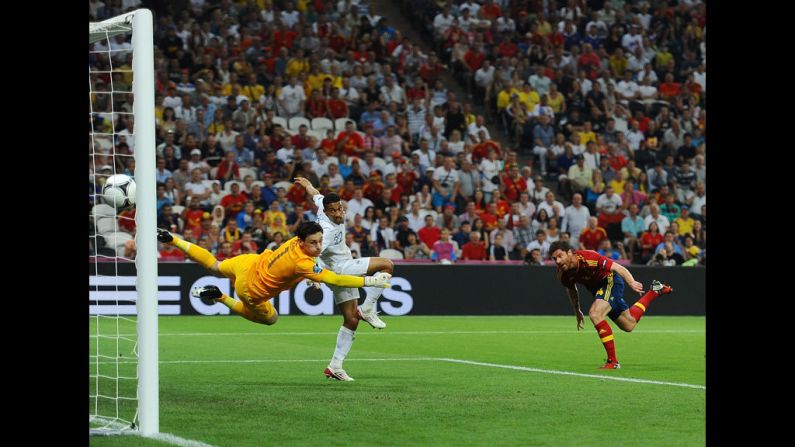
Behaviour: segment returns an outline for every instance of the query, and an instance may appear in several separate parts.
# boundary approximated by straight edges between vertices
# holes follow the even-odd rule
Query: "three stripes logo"
[[[139,297],[135,287],[137,276],[109,276],[98,275],[89,277],[89,315],[137,315],[136,303]],[[181,311],[180,301],[181,297],[180,287],[181,283],[181,276],[158,276],[158,315],[179,315]],[[164,288],[168,290],[160,290]]]

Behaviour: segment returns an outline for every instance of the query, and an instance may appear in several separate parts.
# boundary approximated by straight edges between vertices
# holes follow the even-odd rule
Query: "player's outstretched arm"
[[[313,273],[304,275],[305,278],[313,281],[325,283],[331,285],[350,288],[371,287],[390,288],[389,280],[391,275],[385,272],[379,272],[372,276],[365,276],[339,275],[327,269],[323,269],[318,273]]]
[[[584,328],[584,316],[580,308],[579,301],[579,294],[575,284],[572,288],[566,288],[567,293],[572,305],[577,321],[577,329],[579,330]]]
[[[640,294],[644,294],[643,284],[635,280],[631,273],[623,266],[615,262],[611,265],[611,271],[618,273],[624,280],[625,282],[631,289]]]
[[[296,177],[294,181],[295,184],[298,184],[305,188],[310,197],[313,197],[320,194],[318,190],[305,178],[301,177]]]

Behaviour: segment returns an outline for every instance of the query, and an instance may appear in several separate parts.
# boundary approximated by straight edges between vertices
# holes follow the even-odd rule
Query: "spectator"
[[[412,232],[408,233],[407,244],[403,250],[405,259],[419,260],[420,259],[430,259],[433,253],[424,242],[420,241],[415,234]]]
[[[620,241],[618,248],[614,249],[609,239],[603,239],[600,243],[598,248],[597,253],[608,258],[612,260],[627,259],[626,255],[623,251],[623,246]]]
[[[487,255],[485,242],[480,240],[481,237],[479,231],[472,231],[470,234],[470,241],[462,247],[462,251],[461,258],[465,260],[485,260]]]
[[[497,234],[493,239],[494,243],[489,247],[489,260],[494,261],[503,261],[507,259],[507,253],[505,248],[503,245],[503,234]]]
[[[524,258],[526,262],[530,265],[534,265],[539,266],[544,265],[543,258],[541,254],[541,249],[536,248],[528,252],[527,258]]]
[[[660,208],[657,204],[653,204],[649,206],[650,214],[644,218],[644,225],[647,230],[649,229],[651,222],[655,222],[657,224],[658,230],[667,231],[670,222],[666,216],[660,214]]]
[[[651,221],[647,228],[647,231],[643,233],[640,240],[641,252],[641,263],[648,263],[652,258],[655,252],[655,248],[663,241],[663,236],[659,232],[659,226],[655,221]]]
[[[450,232],[446,229],[442,229],[440,235],[440,239],[434,243],[432,251],[431,259],[437,262],[445,263],[455,262],[457,258],[455,247],[453,243],[450,239]]]
[[[549,251],[550,243],[546,239],[546,232],[543,230],[537,230],[535,233],[535,239],[528,244],[525,248],[527,252],[531,252],[536,249],[540,250],[541,258],[545,260],[549,259]]]
[[[661,214],[667,219],[669,223],[674,221],[678,218],[681,213],[681,209],[679,205],[675,202],[676,198],[673,193],[670,193],[665,196],[665,203],[659,207]]]
[[[634,203],[628,207],[629,215],[622,220],[621,227],[624,237],[624,246],[629,248],[629,259],[635,262],[635,255],[639,250],[639,239],[644,230],[645,224],[644,220],[638,216],[639,210],[638,205]]]
[[[424,218],[425,225],[417,231],[418,236],[420,240],[428,246],[433,246],[436,241],[440,239],[441,235],[441,228],[435,225],[433,215],[427,214]]]
[[[581,233],[579,239],[581,249],[588,250],[597,250],[599,243],[604,239],[608,238],[606,230],[598,225],[598,219],[594,217],[589,218],[588,226]]]
[[[384,216],[379,219],[379,225],[371,230],[370,235],[372,243],[372,248],[374,253],[378,253],[387,248],[393,248],[395,240],[395,234],[393,229],[388,226],[388,218]]]

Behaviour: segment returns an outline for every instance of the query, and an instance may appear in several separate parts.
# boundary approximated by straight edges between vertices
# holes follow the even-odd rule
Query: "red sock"
[[[614,338],[612,330],[610,326],[606,320],[604,320],[594,326],[606,350],[609,361],[617,362],[615,351]]]
[[[650,303],[657,297],[660,296],[657,292],[650,290],[632,306],[629,308],[630,313],[637,322],[641,319]]]

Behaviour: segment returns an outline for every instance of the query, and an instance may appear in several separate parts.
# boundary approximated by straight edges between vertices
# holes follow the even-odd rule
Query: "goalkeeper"
[[[277,321],[278,315],[270,299],[304,279],[342,287],[389,287],[390,273],[380,272],[372,276],[360,276],[338,275],[317,265],[314,259],[320,254],[323,243],[323,229],[317,222],[303,222],[296,231],[296,236],[282,244],[276,251],[266,250],[260,254],[243,254],[220,262],[208,251],[198,246],[173,236],[167,230],[157,229],[157,237],[160,242],[170,244],[185,252],[188,257],[217,275],[231,279],[240,301],[223,294],[218,287],[210,285],[195,288],[190,292],[193,296],[204,300],[215,300],[224,304],[234,312],[253,322],[270,325]]]

